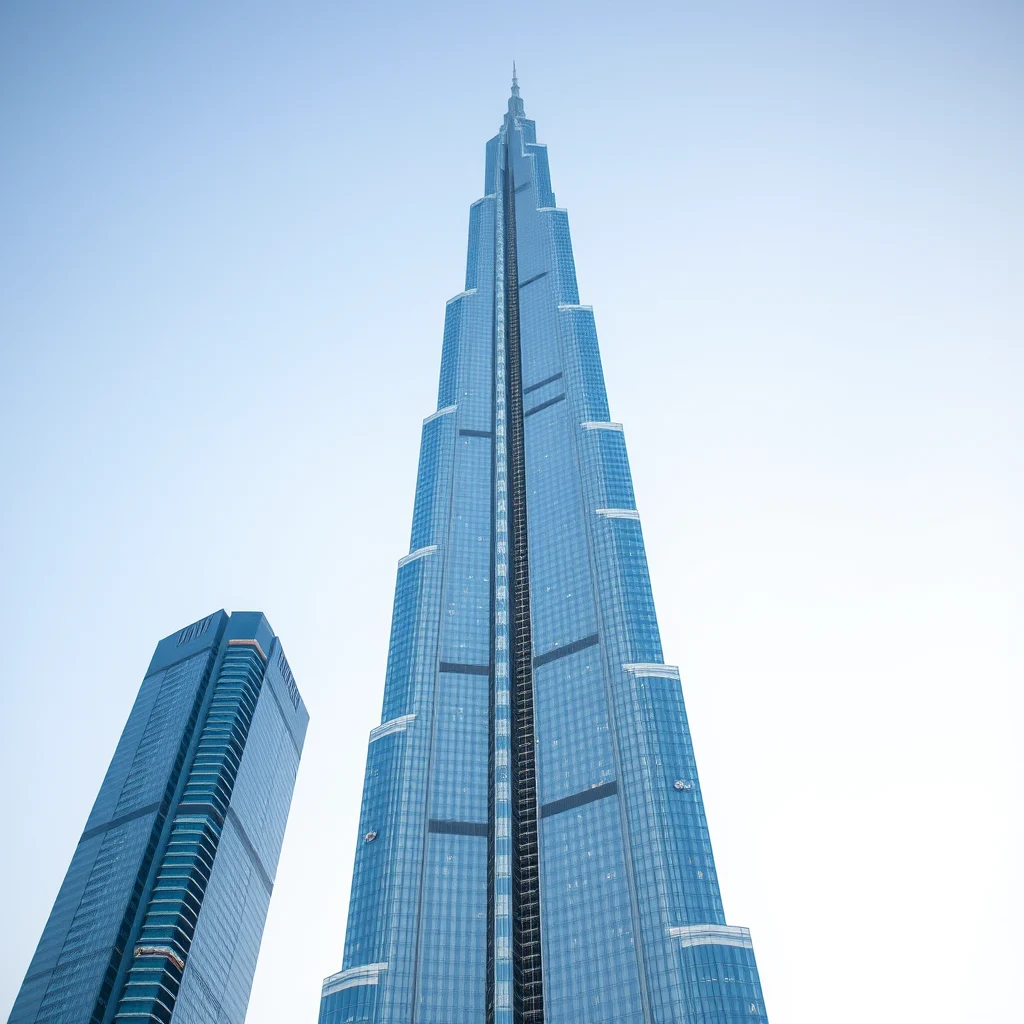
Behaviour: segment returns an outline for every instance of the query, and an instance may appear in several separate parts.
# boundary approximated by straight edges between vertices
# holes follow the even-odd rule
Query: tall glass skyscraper
[[[342,970],[324,981],[319,1024],[508,1024],[515,1022],[650,1024],[756,1024],[767,1020],[748,930],[726,925],[677,669],[664,663],[622,426],[610,419],[592,308],[580,303],[566,212],[555,205],[547,158],[514,81],[504,124],[486,148],[485,196],[471,206],[465,290],[447,303],[437,409],[424,420],[409,554],[399,560],[381,724],[371,731]]]
[[[262,613],[218,611],[159,642],[11,1014],[10,1024],[139,1024],[146,1021],[181,1024],[243,1024],[308,720],[308,716],[280,643]]]

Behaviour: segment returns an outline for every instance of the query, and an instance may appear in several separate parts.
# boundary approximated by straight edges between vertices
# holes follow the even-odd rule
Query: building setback
[[[768,1021],[748,930],[726,924],[677,669],[664,661],[622,427],[610,418],[592,308],[580,303],[566,212],[555,205],[546,147],[538,142],[514,80],[504,124],[486,148],[485,196],[471,206],[465,290],[447,303],[437,409],[424,420],[409,554],[399,559],[382,720],[370,735],[342,970],[324,981],[319,1024],[519,1024],[759,1023]]]
[[[308,716],[280,643],[262,613],[219,611],[162,640],[156,649],[11,1014],[10,1024],[105,1024],[112,1021],[243,1024],[308,720]]]

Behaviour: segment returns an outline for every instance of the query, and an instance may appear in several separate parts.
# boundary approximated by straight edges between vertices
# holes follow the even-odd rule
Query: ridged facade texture
[[[308,719],[281,645],[262,614],[220,611],[160,641],[9,1019],[9,1024],[107,1024],[112,1021],[187,1024],[243,1024]]]
[[[520,1024],[761,1023],[767,1020],[749,933],[725,922],[678,673],[664,661],[622,427],[610,419],[592,309],[580,302],[566,214],[554,204],[546,146],[538,144],[515,83],[503,127],[486,148],[485,196],[471,206],[466,289],[447,304],[437,410],[424,421],[409,555],[399,561],[382,721],[370,736],[342,970],[324,981],[319,1024]]]

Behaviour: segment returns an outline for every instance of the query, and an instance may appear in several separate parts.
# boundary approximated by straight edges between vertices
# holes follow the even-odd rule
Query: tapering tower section
[[[447,303],[437,409],[424,420],[409,554],[400,557],[381,724],[370,733],[343,968],[324,982],[319,1023],[386,1022],[390,1024],[653,1024],[760,1024],[767,1021],[749,933],[725,921],[677,669],[664,663],[622,427],[610,419],[592,308],[580,304],[567,216],[551,190],[547,153],[525,111],[515,72],[500,133],[487,143],[484,197],[471,206],[465,289]]]

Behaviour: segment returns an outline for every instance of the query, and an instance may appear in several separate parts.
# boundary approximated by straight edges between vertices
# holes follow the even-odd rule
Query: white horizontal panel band
[[[593,305],[573,304],[559,304],[557,308],[561,311],[580,310],[593,312]]]
[[[448,300],[446,304],[450,304],[463,298],[475,294],[477,291],[476,287],[459,293]]]
[[[356,986],[375,985],[379,984],[379,974],[388,968],[388,962],[382,962],[353,967],[330,976],[324,980],[322,991],[322,997]]]
[[[398,562],[398,569],[418,559],[434,554],[438,549],[438,545],[430,545],[416,550],[400,558]]]
[[[450,414],[456,411],[457,405],[452,405],[445,408],[438,410],[432,414],[423,419],[423,424],[425,425],[442,416]]]
[[[670,937],[679,938],[683,948],[701,945],[724,945],[752,949],[752,943],[748,929],[744,927],[720,925],[701,924],[697,925],[670,927],[668,930]]]
[[[596,514],[604,518],[615,519],[622,519],[639,520],[640,516],[638,510],[634,509],[610,509],[604,508],[595,510]]]
[[[403,731],[409,726],[416,717],[415,713],[411,713],[385,722],[371,730],[369,737],[369,742],[373,742],[385,736],[396,732]]]
[[[674,679],[679,681],[680,677],[678,666],[655,663],[633,663],[622,665],[625,670],[636,676]]]
[[[623,426],[621,423],[606,421],[589,421],[581,423],[581,427],[586,430],[607,430],[621,432],[623,431]]]

